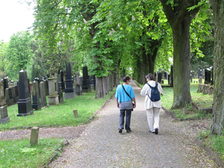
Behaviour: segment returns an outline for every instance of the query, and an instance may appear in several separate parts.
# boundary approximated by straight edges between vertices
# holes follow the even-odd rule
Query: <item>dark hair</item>
[[[131,78],[129,76],[125,76],[124,78],[123,76],[123,82],[126,82],[130,80]]]
[[[145,78],[151,80],[155,80],[155,76],[153,74],[149,73],[149,74],[145,76]]]

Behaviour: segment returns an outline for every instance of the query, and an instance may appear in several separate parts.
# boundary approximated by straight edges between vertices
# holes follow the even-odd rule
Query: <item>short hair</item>
[[[129,76],[125,76],[124,78],[123,76],[123,82],[126,82],[130,80],[131,78]]]
[[[149,74],[145,76],[145,78],[151,80],[155,80],[155,76],[151,73],[149,73]]]

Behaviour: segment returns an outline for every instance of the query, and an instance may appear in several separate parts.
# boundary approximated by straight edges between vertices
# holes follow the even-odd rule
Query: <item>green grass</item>
[[[181,120],[194,119],[200,119],[204,118],[211,117],[211,114],[207,114],[200,111],[196,109],[190,105],[184,109],[179,109],[171,110],[172,105],[173,101],[173,88],[168,88],[164,87],[164,95],[162,98],[162,103],[163,107],[164,107],[173,113],[176,118]],[[212,95],[205,95],[201,93],[197,93],[197,91],[198,85],[194,84],[192,84],[191,87],[191,93],[193,101],[200,109],[212,107],[213,98]]]
[[[202,131],[199,136],[199,137],[203,142],[204,145],[219,154],[220,158],[224,161],[224,135],[219,136],[217,135],[211,135],[209,130],[205,131]]]
[[[85,93],[81,96],[77,96],[73,99],[67,99],[64,103],[57,105],[47,107],[37,111],[34,111],[34,114],[32,115],[27,116],[23,117],[17,117],[18,111],[18,107],[19,106],[15,105],[8,107],[8,113],[11,121],[5,124],[0,124],[0,130],[5,130],[15,128],[23,128],[37,126],[41,127],[60,126],[75,126],[79,125],[83,123],[87,123],[97,110],[100,109],[103,104],[111,97],[114,92],[114,91],[110,93],[104,98],[100,99],[95,99],[95,93],[93,92],[89,93]],[[78,118],[74,118],[73,113],[74,109],[78,110],[79,116]]]
[[[221,157],[222,160],[224,160],[224,137],[223,135],[221,136],[209,136],[210,146],[211,144],[212,149],[218,153]]]
[[[48,163],[54,154],[58,153],[59,155],[59,151],[56,150],[62,147],[63,141],[62,139],[40,139],[38,145],[34,147],[30,147],[29,141],[28,139],[24,139],[22,140],[14,140],[0,141],[0,168],[33,168],[42,167],[43,165]]]

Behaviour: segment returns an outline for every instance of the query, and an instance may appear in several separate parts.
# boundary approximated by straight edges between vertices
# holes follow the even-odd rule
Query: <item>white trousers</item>
[[[159,130],[159,121],[160,115],[159,117],[160,113],[160,108],[152,107],[154,108],[148,109],[146,111],[147,118],[149,129],[149,131],[154,132],[157,127]]]

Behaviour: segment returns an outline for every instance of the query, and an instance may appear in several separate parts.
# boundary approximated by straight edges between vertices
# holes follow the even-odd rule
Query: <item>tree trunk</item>
[[[172,28],[173,34],[173,39],[174,57],[173,61],[174,61],[173,65],[174,73],[174,88],[173,86],[174,92],[174,97],[173,108],[180,108],[184,107],[188,104],[191,103],[190,86],[190,42],[189,40],[190,36],[189,32],[190,26],[192,20],[198,12],[199,10],[200,5],[192,10],[189,10],[189,8],[197,5],[201,1],[199,0],[187,0],[175,1],[175,5],[171,4],[168,0],[160,0],[163,6],[163,10]]]
[[[214,19],[215,27],[215,37],[214,58],[214,83],[213,104],[213,123],[211,129],[211,133],[221,135],[224,124],[224,31],[223,27],[224,23],[224,1],[214,0],[210,0],[210,2],[212,6]]]
[[[189,38],[190,38],[189,34],[190,24],[191,20],[190,17],[186,17],[174,25],[172,26],[173,34],[173,41],[174,55],[173,64],[174,82],[174,86],[173,91],[174,89],[174,95],[173,108],[181,108],[185,106],[191,102],[190,85],[190,42]]]
[[[96,98],[101,98],[105,96],[105,95],[103,87],[103,77],[96,77]]]
[[[138,56],[136,68],[136,72],[135,72],[137,77],[137,81],[142,84],[146,82],[145,76],[149,73],[154,73],[155,64],[157,53],[161,43],[159,40],[150,40],[150,42],[146,45],[141,48],[141,52],[140,56]],[[148,52],[146,48],[150,48]]]

